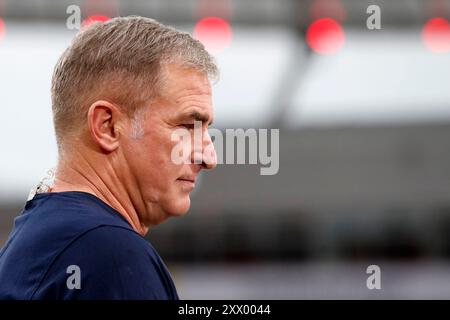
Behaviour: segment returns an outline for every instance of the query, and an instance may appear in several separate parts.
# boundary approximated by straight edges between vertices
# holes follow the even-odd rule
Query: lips
[[[195,177],[183,177],[176,180],[181,185],[184,190],[188,192],[192,191],[195,187]]]
[[[178,179],[177,180],[190,182],[195,184],[196,178],[197,177],[182,177]]]

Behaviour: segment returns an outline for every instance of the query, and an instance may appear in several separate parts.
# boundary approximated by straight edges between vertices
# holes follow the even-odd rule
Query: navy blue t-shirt
[[[5,245],[0,252],[0,299],[168,299],[179,299],[169,272],[158,254],[148,241],[132,229],[129,223],[114,209],[93,195],[83,192],[40,193],[26,203],[24,210],[15,220],[14,227]]]

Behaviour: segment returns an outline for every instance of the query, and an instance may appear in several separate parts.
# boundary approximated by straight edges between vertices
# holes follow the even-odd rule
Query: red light
[[[109,17],[105,15],[92,15],[83,20],[82,26],[83,28],[87,27],[92,24],[96,22],[104,22],[110,20],[110,17]]]
[[[5,24],[3,20],[3,19],[0,18],[0,39],[3,38],[3,37],[5,33]]]
[[[315,21],[309,26],[307,32],[306,36],[306,40],[311,49],[320,54],[331,54],[335,53],[342,48],[345,42],[345,34],[343,29],[339,23],[334,20],[330,18],[323,18]]]
[[[431,51],[441,53],[450,51],[450,22],[443,18],[431,18],[425,25],[422,32],[422,38],[424,43]]]
[[[207,17],[200,20],[196,25],[194,31],[194,37],[203,43],[207,50],[212,53],[218,53],[225,49],[226,47],[230,45],[232,38],[232,29],[229,23],[225,20],[221,18],[215,17]]]

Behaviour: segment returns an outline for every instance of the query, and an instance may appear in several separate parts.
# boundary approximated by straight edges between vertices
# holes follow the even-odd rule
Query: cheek
[[[167,166],[166,153],[166,148],[170,148],[170,146],[166,145],[157,134],[152,132],[147,134],[141,138],[128,140],[125,149],[126,155],[125,155],[127,164],[139,181],[147,183],[152,181],[155,183],[155,179],[159,179],[159,175],[161,175]]]
[[[177,145],[177,141],[172,141],[171,136],[171,131],[165,129],[164,132],[159,132],[153,131],[146,136],[145,146],[143,149],[141,154],[137,153],[136,157],[144,156],[149,162],[147,163],[151,166],[151,170],[161,179],[166,179],[168,182],[177,178],[182,166],[173,161],[172,156],[172,152]]]
[[[171,162],[176,165],[188,164],[190,162],[192,146],[191,140],[192,141],[190,133],[186,131],[181,129],[176,129],[173,133],[171,137],[172,144],[171,145]]]

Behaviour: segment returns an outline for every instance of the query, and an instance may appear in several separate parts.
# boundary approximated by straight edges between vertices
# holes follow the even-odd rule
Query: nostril
[[[217,161],[217,157],[216,153],[214,149],[206,149],[203,154],[202,161],[202,166],[207,169],[212,169],[216,167]]]
[[[204,161],[202,163],[202,167],[205,169],[212,169],[216,167],[216,164],[214,163],[208,163]]]

